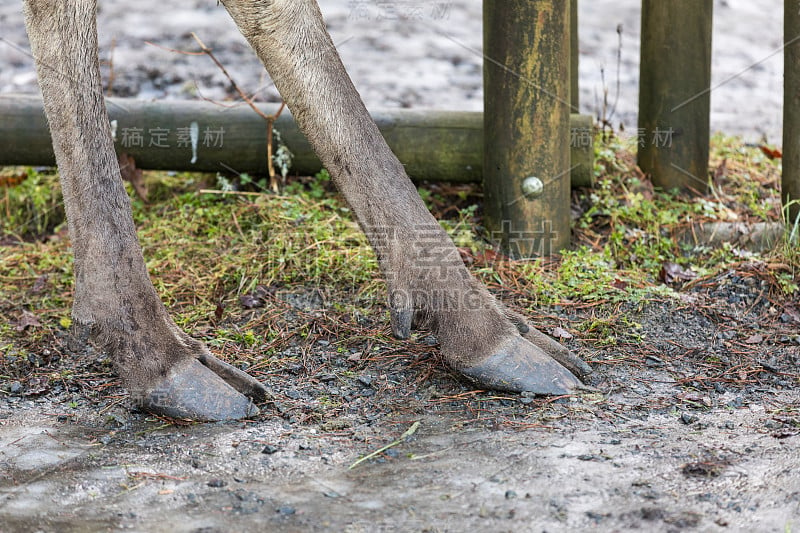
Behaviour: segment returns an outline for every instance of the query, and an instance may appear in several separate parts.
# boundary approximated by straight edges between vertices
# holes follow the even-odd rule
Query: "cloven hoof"
[[[259,410],[248,397],[240,393],[214,372],[197,360],[193,358],[188,364],[173,368],[165,379],[158,385],[144,394],[138,401],[139,408],[154,414],[176,418],[207,422],[233,420],[252,417],[259,414]]]
[[[586,388],[576,376],[522,336],[514,336],[496,352],[474,366],[458,369],[462,374],[480,386],[495,390],[514,392],[527,392],[543,395],[561,395],[570,394]]]

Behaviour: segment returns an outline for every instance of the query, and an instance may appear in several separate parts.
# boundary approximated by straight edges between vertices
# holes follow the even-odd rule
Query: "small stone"
[[[279,448],[273,445],[268,444],[263,448],[261,453],[270,455],[278,452]]]
[[[18,393],[22,390],[22,386],[20,382],[19,381],[15,381],[10,384],[9,388],[9,392],[13,394],[17,394]]]
[[[293,515],[296,513],[296,509],[294,507],[290,506],[281,506],[276,510],[279,514],[287,516],[289,515]]]
[[[301,394],[296,390],[292,389],[288,389],[284,394],[289,398],[295,400],[297,400],[301,398]]]
[[[207,486],[214,488],[218,488],[225,487],[227,484],[224,480],[217,478],[208,481]]]
[[[505,493],[505,499],[509,500],[514,499],[517,497],[517,493],[515,491],[511,490],[507,490]]]
[[[683,412],[685,413],[682,413],[680,418],[683,423],[687,425],[689,425],[699,420],[698,416],[687,413]]]

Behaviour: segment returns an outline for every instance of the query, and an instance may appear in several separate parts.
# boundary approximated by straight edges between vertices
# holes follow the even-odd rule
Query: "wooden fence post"
[[[800,177],[800,0],[792,0],[784,4],[784,41],[786,46],[784,52],[784,99],[783,132],[782,191],[782,197],[784,205],[794,202],[789,208],[788,216],[790,224],[794,224],[800,212]]]
[[[638,164],[644,172],[650,174],[655,185],[666,189],[677,188],[703,193],[707,190],[708,176],[712,12],[713,0],[643,0],[642,17],[638,133],[639,137]]]
[[[570,100],[572,113],[580,113],[579,102],[580,102],[579,87],[579,61],[578,0],[570,0]]]
[[[507,252],[516,258],[550,254],[569,245],[570,237],[570,176],[569,27],[569,2],[562,0],[484,0],[484,187],[487,224]]]

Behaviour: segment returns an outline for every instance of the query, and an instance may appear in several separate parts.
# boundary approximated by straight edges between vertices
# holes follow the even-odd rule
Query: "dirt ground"
[[[0,374],[0,532],[119,531],[429,531],[800,531],[800,302],[773,295],[759,262],[743,263],[740,268],[689,286],[675,296],[643,304],[617,304],[628,320],[626,329],[561,339],[595,368],[592,384],[597,392],[561,398],[535,398],[473,390],[442,365],[432,339],[421,332],[407,343],[359,339],[341,348],[336,306],[348,298],[344,289],[310,287],[265,294],[263,307],[230,309],[228,320],[279,320],[289,330],[311,326],[312,335],[294,341],[283,351],[299,363],[276,370],[250,369],[273,388],[275,398],[256,420],[241,423],[181,425],[133,411],[103,355],[56,335],[32,349],[27,361],[4,359]],[[420,41],[419,27],[390,18],[357,17],[360,2],[322,1],[333,35],[369,105],[480,109],[480,1],[447,2],[447,18],[427,21],[448,31],[428,31]],[[145,38],[173,48],[190,48],[189,30],[197,30],[236,77],[254,88],[264,83],[235,30],[210,1],[167,14],[159,1],[100,3],[103,58],[114,44],[115,93],[128,97],[185,97],[199,93],[222,99],[231,92],[213,66],[197,67],[196,59],[140,45]],[[771,61],[759,62],[780,44],[780,1],[715,1],[722,68],[711,127],[754,137],[779,137],[780,72]],[[634,125],[636,61],[627,53],[636,46],[636,1],[582,3],[583,106],[594,112],[600,65],[614,70],[618,22],[632,28],[623,50],[619,117]],[[0,2],[0,91],[35,91],[29,58],[7,42],[26,48],[16,2]],[[531,320],[549,333],[592,318],[595,307],[543,307]],[[355,461],[400,438],[417,421],[418,429],[403,441],[350,469]],[[380,306],[358,321],[389,331]],[[69,374],[63,381],[38,376]],[[263,98],[273,98],[267,83]]]
[[[256,421],[227,424],[173,425],[132,411],[116,381],[101,370],[108,363],[91,349],[72,355],[59,338],[41,348],[42,366],[88,375],[85,385],[14,381],[0,398],[0,531],[264,531],[583,531],[795,531],[800,525],[800,338],[797,334],[797,306],[772,304],[757,278],[729,274],[682,294],[679,299],[648,303],[637,309],[623,309],[638,322],[614,348],[570,340],[572,348],[593,364],[598,392],[549,400],[475,391],[441,366],[424,333],[414,338],[409,349],[371,349],[367,339],[360,352],[335,353],[324,335],[311,336],[286,350],[303,353],[302,364],[258,377],[271,384],[276,398]],[[271,316],[277,308],[290,323],[315,317],[324,325],[329,307],[311,291],[275,295],[260,312]],[[581,318],[586,312],[553,308],[537,320],[542,325]],[[349,470],[357,459],[399,438],[416,421],[419,429],[404,441]]]

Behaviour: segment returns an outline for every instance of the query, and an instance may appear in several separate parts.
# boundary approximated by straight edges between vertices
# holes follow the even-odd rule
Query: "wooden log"
[[[638,164],[644,172],[651,175],[654,185],[667,189],[676,188],[704,193],[707,189],[708,175],[712,10],[713,0],[643,0],[638,124],[639,128]]]
[[[578,17],[578,0],[570,0],[570,93],[571,113],[580,113],[579,78],[579,35],[578,26],[579,22]]]
[[[550,0],[484,0],[484,143],[484,204],[488,226],[508,253],[519,258],[553,253],[568,246],[570,241],[570,223],[569,82],[569,2]]]
[[[203,101],[164,101],[152,102],[129,99],[108,98],[107,103],[111,119],[116,121],[116,150],[133,155],[138,169],[225,172],[231,169],[252,174],[266,174],[266,129],[264,121],[246,106],[227,108]],[[372,113],[383,134],[412,177],[419,181],[478,182],[482,177],[483,115],[479,112],[452,112],[392,109]],[[26,95],[0,95],[0,165],[25,165],[48,166],[56,164],[40,98]],[[593,177],[593,148],[591,132],[591,117],[573,115],[571,150],[573,161],[572,181],[574,186],[591,186]],[[286,110],[274,126],[295,156],[292,172],[307,175],[316,173],[322,165]],[[191,140],[184,137],[193,122],[198,124],[197,160],[192,164]],[[266,113],[275,113],[277,105],[264,104],[260,108]],[[217,140],[215,132],[222,132]]]
[[[759,253],[774,249],[784,236],[785,226],[779,222],[758,222],[754,223],[738,222],[704,222],[691,224],[688,228],[678,232],[674,237],[680,242],[690,246],[702,245],[716,247],[727,245]]]
[[[800,39],[800,5],[796,2],[786,2],[784,8],[784,38],[786,46],[784,52],[784,99],[783,124],[782,198],[784,206],[789,206],[787,215],[789,224],[795,224],[800,216]]]

